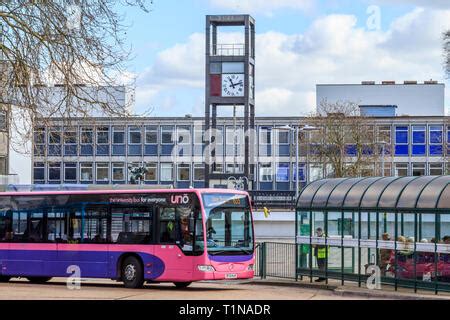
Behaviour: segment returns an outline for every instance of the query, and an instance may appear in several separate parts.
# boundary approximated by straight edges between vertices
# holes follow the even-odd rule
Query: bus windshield
[[[215,255],[253,254],[253,237],[252,218],[247,195],[224,193],[207,193],[203,195],[203,200],[206,216],[207,250],[209,254]]]

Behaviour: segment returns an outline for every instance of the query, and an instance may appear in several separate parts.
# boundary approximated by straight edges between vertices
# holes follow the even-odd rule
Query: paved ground
[[[257,285],[246,282],[198,282],[185,289],[177,289],[171,284],[157,284],[147,285],[142,289],[126,289],[118,282],[103,280],[97,280],[83,281],[80,290],[69,290],[66,285],[65,279],[54,279],[46,284],[32,284],[25,280],[12,280],[7,283],[0,283],[0,300],[11,299],[15,300],[34,299],[48,299],[52,300],[61,299],[145,299],[149,300],[158,299],[171,299],[176,300],[180,299],[229,300],[244,300],[248,299],[275,300],[324,300],[347,299],[368,299],[368,297],[359,296],[344,297],[327,290],[322,289],[294,287],[258,284]]]

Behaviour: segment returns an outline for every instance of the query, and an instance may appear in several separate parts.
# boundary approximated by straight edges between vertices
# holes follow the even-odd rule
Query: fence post
[[[262,270],[261,275],[261,279],[266,279],[266,242],[263,242],[261,246],[261,258],[262,256],[261,267],[262,267],[261,270]]]

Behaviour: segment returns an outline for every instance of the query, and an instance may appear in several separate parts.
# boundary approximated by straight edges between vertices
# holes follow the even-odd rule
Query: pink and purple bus
[[[131,288],[141,287],[145,281],[149,283],[172,282],[178,287],[185,287],[194,281],[205,280],[244,279],[253,277],[254,253],[255,246],[251,206],[248,194],[240,191],[221,189],[173,189],[141,190],[103,190],[0,192],[0,281],[7,281],[14,277],[27,278],[30,282],[43,283],[54,277],[69,277],[73,268],[79,268],[81,278],[106,278],[123,281],[125,286]]]

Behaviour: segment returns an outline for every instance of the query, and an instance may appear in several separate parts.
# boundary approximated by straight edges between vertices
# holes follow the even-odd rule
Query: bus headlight
[[[250,264],[249,266],[248,264],[247,271],[253,271],[254,269],[254,264]]]
[[[198,265],[197,267],[199,271],[206,272],[214,272],[215,270],[213,266],[209,265]]]

